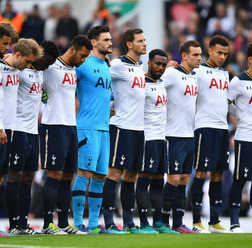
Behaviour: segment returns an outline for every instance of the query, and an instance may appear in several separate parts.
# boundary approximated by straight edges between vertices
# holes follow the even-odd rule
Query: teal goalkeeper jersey
[[[77,129],[90,129],[108,131],[109,129],[110,105],[110,99],[111,78],[108,65],[104,60],[101,60],[91,55],[80,67],[76,68],[77,82],[77,95],[80,102],[80,108],[77,117]]]

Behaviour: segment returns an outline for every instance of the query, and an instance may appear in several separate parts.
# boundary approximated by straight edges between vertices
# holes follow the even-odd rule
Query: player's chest
[[[146,102],[147,102],[152,106],[157,107],[161,107],[166,105],[167,103],[167,94],[165,89],[162,85],[158,84],[152,84],[146,83],[146,87],[145,91],[146,97]]]
[[[186,96],[184,97],[193,96],[193,97],[197,96],[198,90],[197,81],[196,77],[191,75],[185,75],[187,74],[180,76],[178,82],[175,87],[177,88],[177,93],[178,91],[179,95]]]
[[[15,73],[2,73],[3,80],[2,81],[3,88],[6,88],[10,90],[12,88],[18,87],[19,83],[19,75],[16,71]]]
[[[229,80],[227,74],[220,71],[216,71],[209,69],[210,70],[206,70],[204,76],[200,79],[204,82],[203,84],[206,89],[208,89],[212,91],[227,91],[228,89],[228,84]]]
[[[133,90],[144,90],[146,85],[145,81],[145,77],[142,68],[138,67],[131,66],[128,66],[124,67],[121,73],[123,74],[121,75],[123,80],[128,87]]]

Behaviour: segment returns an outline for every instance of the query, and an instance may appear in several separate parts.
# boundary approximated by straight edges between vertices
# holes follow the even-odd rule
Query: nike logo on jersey
[[[186,88],[184,95],[190,94],[188,95],[192,96],[196,96],[198,94],[198,90],[197,86],[191,85],[187,85]]]
[[[72,85],[76,85],[77,81],[76,76],[76,74],[69,74],[65,73],[64,78],[62,82],[62,84],[68,83],[68,84]]]
[[[214,87],[217,89],[223,90],[227,89],[225,90],[228,90],[228,82],[226,81],[223,83],[221,79],[217,82],[217,80],[213,78],[211,81],[210,87],[209,87],[210,89]]]
[[[97,82],[95,86],[96,87],[100,86],[105,89],[110,89],[111,85],[111,80],[109,83],[107,77],[105,83],[102,77],[99,77]]]
[[[134,80],[132,85],[131,88],[145,88],[145,79],[141,77],[140,78],[134,77]]]
[[[7,75],[7,80],[5,81],[7,81],[5,86],[7,87],[10,83],[13,87],[14,86],[19,84],[19,78],[18,74],[13,74],[11,75]]]
[[[168,104],[167,103],[167,95],[161,95],[163,96],[158,95],[157,98],[157,100],[155,106],[158,106],[159,104],[164,105]]]

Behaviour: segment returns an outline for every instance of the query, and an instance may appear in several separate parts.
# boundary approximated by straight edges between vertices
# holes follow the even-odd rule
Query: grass
[[[43,248],[56,247],[75,248],[79,247],[86,248],[103,248],[107,247],[110,248],[116,247],[117,248],[123,247],[138,248],[149,248],[147,247],[160,248],[164,247],[167,248],[209,248],[231,248],[235,247],[242,248],[252,248],[252,233],[247,233],[245,234],[169,234],[149,235],[145,234],[125,235],[52,235],[28,236],[0,237],[0,247],[19,248]]]

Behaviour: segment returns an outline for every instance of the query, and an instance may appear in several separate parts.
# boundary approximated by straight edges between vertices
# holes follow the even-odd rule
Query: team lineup
[[[192,40],[185,41],[179,48],[181,63],[170,61],[166,52],[160,49],[153,49],[148,55],[148,71],[144,73],[141,58],[147,51],[147,43],[142,28],[130,28],[124,32],[122,42],[127,54],[111,61],[107,57],[112,51],[112,38],[108,26],[104,25],[95,26],[88,31],[87,36],[81,35],[74,37],[65,53],[61,56],[57,47],[52,41],[44,41],[39,45],[34,39],[20,39],[12,26],[0,22],[0,184],[7,173],[6,198],[9,221],[9,233],[0,231],[1,236],[23,235],[88,234],[173,234],[196,233],[243,233],[239,220],[243,188],[246,182],[252,180],[252,170],[250,162],[252,158],[252,111],[251,107],[252,99],[252,43],[247,47],[248,70],[236,76],[230,82],[228,71],[222,68],[229,52],[229,41],[224,36],[216,35],[210,38],[207,61],[202,64],[201,59],[202,51],[200,42]],[[230,230],[225,229],[220,222],[222,199],[223,170],[229,170],[229,139],[227,118],[228,112],[237,117],[238,124],[235,136],[235,166],[229,198]],[[39,232],[29,226],[28,217],[31,201],[31,191],[34,175],[38,168],[39,155],[41,160],[41,166],[47,173],[42,195],[43,207],[43,229]],[[203,186],[208,176],[210,180],[209,192],[210,212],[209,227],[204,227],[201,221],[201,215],[203,203]],[[193,172],[193,177],[190,195],[192,210],[192,228],[184,225],[183,220],[187,200],[186,187]],[[123,229],[118,228],[114,220],[116,187],[121,180],[120,197],[122,207]],[[42,115],[40,131],[38,133],[38,118],[41,101],[42,91],[46,92],[46,101]],[[132,218],[136,202],[141,226],[136,226]],[[88,225],[84,225],[83,218],[86,200],[88,203]],[[72,203],[74,225],[67,220]],[[99,225],[99,216],[102,208],[105,226]],[[151,204],[152,223],[149,223],[148,212],[149,199]],[[79,100],[80,106],[76,117],[76,93]],[[53,213],[57,211],[58,225],[54,224]],[[14,44],[12,54],[6,54],[11,44]],[[250,195],[250,208],[252,203],[252,189]]]

